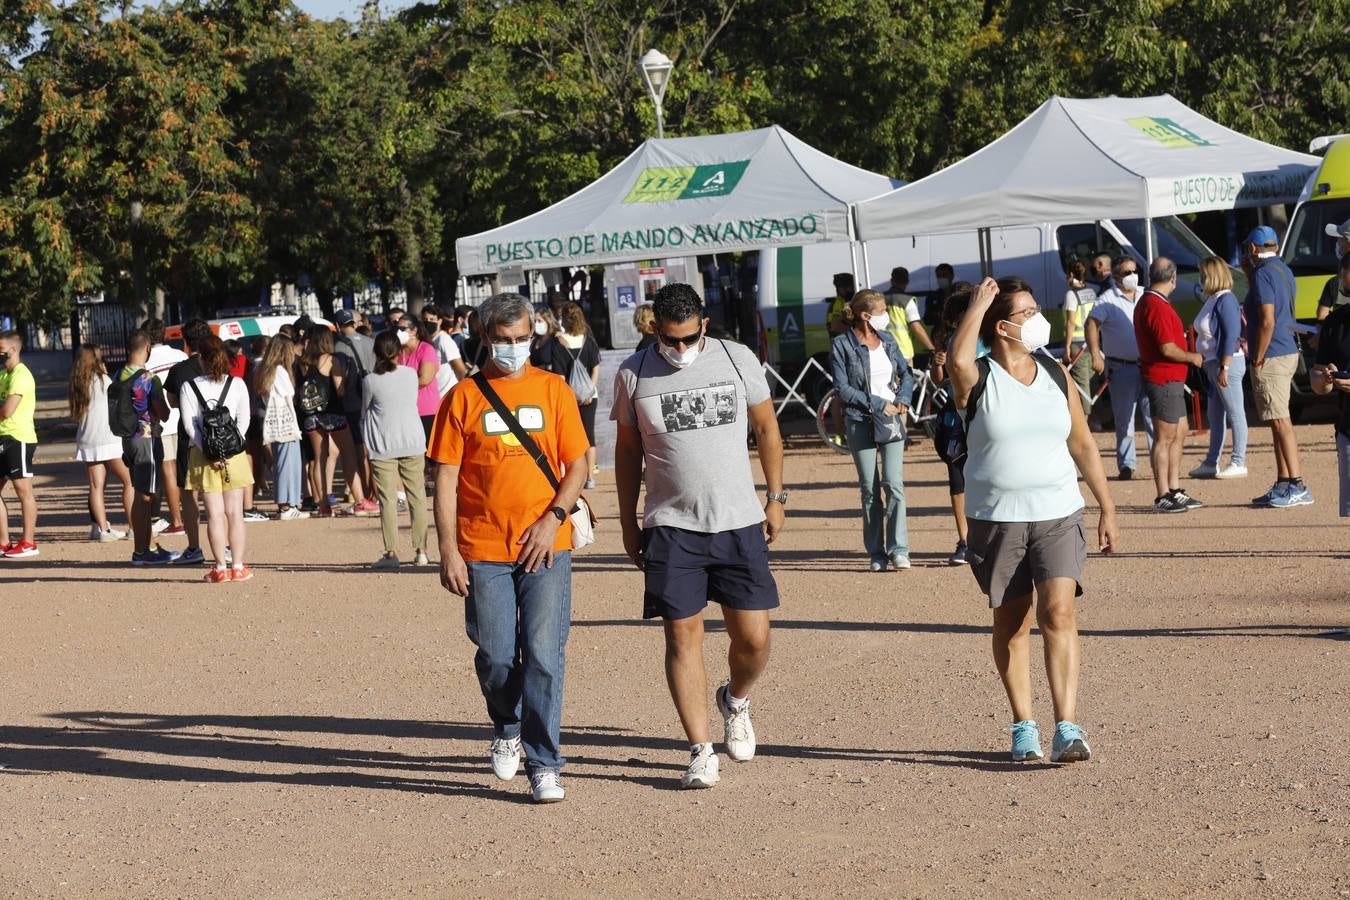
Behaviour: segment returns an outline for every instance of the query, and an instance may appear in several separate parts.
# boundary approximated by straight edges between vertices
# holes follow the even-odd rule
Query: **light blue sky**
[[[296,0],[296,6],[313,16],[326,19],[343,18],[352,21],[358,19],[365,0]],[[382,11],[389,13],[410,5],[415,0],[382,0],[381,5]]]

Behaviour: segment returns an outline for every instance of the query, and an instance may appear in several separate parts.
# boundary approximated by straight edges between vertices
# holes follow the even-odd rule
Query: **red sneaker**
[[[241,582],[250,580],[254,577],[250,567],[244,566],[242,567],[236,567],[232,569],[232,580],[235,582]]]
[[[182,535],[186,534],[186,530],[183,525],[171,526],[160,533],[168,536]]]
[[[10,545],[4,552],[5,558],[22,558],[31,557],[39,555],[39,551],[34,543],[25,540],[21,540]]]
[[[218,569],[213,566],[206,574],[203,580],[208,583],[215,584],[225,583],[231,581],[230,569]]]
[[[0,557],[3,557],[14,545],[13,541],[0,544]]]

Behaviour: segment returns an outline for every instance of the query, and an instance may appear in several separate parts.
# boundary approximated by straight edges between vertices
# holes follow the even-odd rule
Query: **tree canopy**
[[[657,46],[676,63],[665,104],[667,134],[692,135],[778,124],[847,162],[910,180],[978,150],[1055,93],[1071,96],[1170,94],[1230,127],[1284,146],[1302,147],[1316,134],[1345,129],[1350,89],[1340,63],[1350,40],[1350,0],[1276,0],[1259,8],[1223,0],[1078,0],[1073,4],[1029,4],[1003,0],[939,0],[919,5],[882,0],[445,0],[386,15],[371,1],[358,22],[312,20],[287,0],[172,0],[148,9],[110,0],[10,0],[0,19],[0,181],[0,309],[36,323],[62,320],[77,296],[102,291],[134,302],[156,287],[202,311],[254,295],[262,285],[308,279],[325,303],[341,291],[374,283],[403,285],[411,301],[454,296],[454,238],[528,214],[577,190],[610,168],[654,129],[654,112],[635,69],[644,51]]]

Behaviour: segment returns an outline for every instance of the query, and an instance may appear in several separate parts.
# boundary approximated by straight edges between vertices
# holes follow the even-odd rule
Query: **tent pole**
[[[1146,264],[1151,265],[1155,255],[1155,244],[1152,218],[1145,218],[1145,238]]]
[[[981,278],[992,277],[992,254],[991,229],[987,227],[982,227],[977,230],[977,240],[979,248]]]

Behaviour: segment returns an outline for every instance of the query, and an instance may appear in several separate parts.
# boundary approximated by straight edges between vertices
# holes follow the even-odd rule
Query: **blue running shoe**
[[[1040,745],[1038,726],[1034,720],[1025,720],[1012,723],[1012,759],[1017,762],[1042,760],[1043,756]]]
[[[157,545],[154,549],[133,553],[132,560],[133,566],[154,566],[171,564],[178,558],[179,554],[164,549]]]
[[[1052,746],[1051,761],[1057,763],[1065,763],[1086,761],[1090,759],[1091,750],[1083,736],[1081,728],[1073,722],[1062,721],[1057,724],[1056,731]]]
[[[203,552],[200,547],[190,547],[182,551],[172,563],[182,565],[201,564],[205,561]]]
[[[1283,509],[1298,506],[1310,505],[1314,503],[1311,493],[1306,484],[1289,483],[1282,493],[1272,498],[1270,507]]]
[[[1268,507],[1272,506],[1274,498],[1283,494],[1287,485],[1277,482],[1265,493],[1257,497],[1252,498],[1251,502],[1253,506],[1260,507]]]

